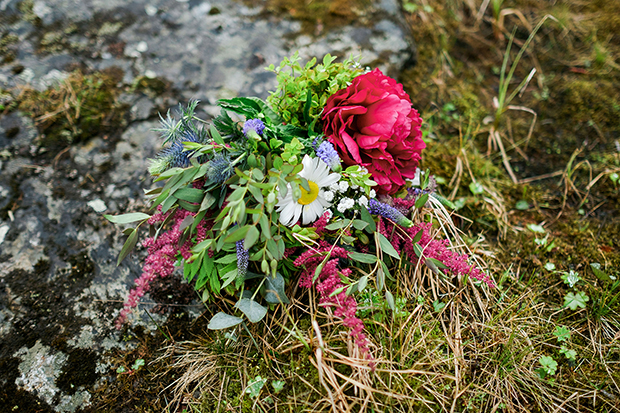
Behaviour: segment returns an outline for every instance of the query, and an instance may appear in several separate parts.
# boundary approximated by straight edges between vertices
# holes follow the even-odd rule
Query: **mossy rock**
[[[31,89],[26,90],[19,99],[18,109],[34,119],[40,134],[39,145],[43,147],[61,147],[70,144],[85,141],[94,136],[114,133],[126,125],[127,105],[119,102],[119,96],[123,89],[119,85],[122,78],[122,71],[112,69],[105,71],[88,74],[84,74],[80,71],[74,71],[61,83],[42,92]]]

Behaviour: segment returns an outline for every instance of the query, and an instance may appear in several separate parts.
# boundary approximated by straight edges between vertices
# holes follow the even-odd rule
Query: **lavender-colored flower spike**
[[[320,144],[316,150],[316,155],[322,160],[335,172],[340,172],[342,168],[341,167],[341,161],[338,154],[335,149],[332,143],[325,141]]]
[[[244,247],[244,239],[236,242],[237,257],[238,275],[241,277],[245,276],[248,267],[249,253]]]
[[[244,123],[243,132],[247,139],[248,138],[249,138],[248,134],[252,131],[257,134],[257,135],[262,136],[265,126],[262,120],[258,119],[249,119]]]
[[[379,215],[383,217],[391,220],[401,226],[409,228],[413,226],[413,223],[400,212],[393,207],[384,203],[380,202],[373,198],[369,200],[368,209],[369,212],[374,215]]]

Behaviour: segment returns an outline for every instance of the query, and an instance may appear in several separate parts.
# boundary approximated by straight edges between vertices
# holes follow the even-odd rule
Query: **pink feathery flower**
[[[183,209],[179,209],[174,212],[171,228],[163,232],[157,237],[148,237],[141,243],[147,249],[148,255],[143,266],[141,275],[135,282],[135,286],[131,291],[115,323],[117,328],[120,329],[133,309],[137,306],[141,298],[150,288],[150,284],[158,277],[164,278],[174,273],[175,269],[175,264],[179,255],[184,259],[189,259],[191,255],[190,249],[196,244],[204,240],[208,229],[208,224],[204,220],[197,224],[195,242],[190,237],[179,247],[179,242],[183,232],[180,228],[182,222],[188,215],[195,216],[195,214]],[[157,212],[148,221],[149,225],[165,221],[171,212],[162,214],[160,206]]]
[[[362,356],[370,359],[369,344],[367,337],[363,334],[364,324],[356,315],[357,303],[354,297],[348,296],[344,290],[334,296],[332,293],[345,286],[340,275],[347,277],[351,275],[351,270],[347,268],[343,269],[338,268],[339,258],[347,258],[348,252],[340,247],[331,245],[322,239],[317,249],[304,251],[295,261],[293,265],[305,268],[300,277],[299,285],[306,288],[312,288],[314,275],[317,267],[323,261],[325,254],[331,251],[330,258],[323,267],[316,281],[315,288],[319,295],[319,305],[334,307],[334,315],[342,320],[344,326],[348,328],[355,344],[359,349]]]

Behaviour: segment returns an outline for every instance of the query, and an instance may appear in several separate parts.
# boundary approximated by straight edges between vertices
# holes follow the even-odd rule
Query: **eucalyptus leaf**
[[[280,273],[276,273],[275,277],[266,277],[263,287],[261,289],[261,293],[265,300],[266,301],[271,304],[277,304],[281,303],[286,304],[290,303],[290,302],[285,293],[285,281]]]
[[[376,224],[372,216],[369,212],[366,207],[362,206],[360,208],[361,215],[360,216],[363,221],[367,223],[368,223],[368,226],[364,229],[370,234],[374,233],[376,230]]]
[[[260,236],[260,231],[255,227],[257,226],[250,226],[245,237],[244,243],[244,247],[247,251],[248,250],[254,245],[259,238]]]
[[[386,303],[387,303],[389,308],[393,311],[395,311],[396,307],[395,306],[395,302],[394,298],[392,294],[389,290],[386,289],[385,297],[386,299]]]
[[[222,312],[218,312],[210,321],[207,328],[213,330],[219,330],[229,328],[237,325],[244,321],[242,318],[226,314]]]
[[[243,298],[236,303],[235,306],[237,308],[247,317],[250,322],[256,323],[263,319],[267,313],[267,309],[255,301],[247,298]]]
[[[129,236],[123,246],[118,258],[117,263],[117,267],[125,259],[137,244],[138,236],[138,232],[136,228]]]
[[[181,188],[174,192],[174,196],[178,199],[193,203],[202,203],[205,193],[205,192],[199,189],[193,188]]]
[[[367,275],[363,275],[358,281],[358,286],[357,288],[359,292],[362,292],[365,288],[367,285],[368,280],[368,276]]]
[[[104,215],[104,217],[112,223],[121,224],[134,223],[132,222],[142,221],[150,218],[150,215],[143,213],[127,213],[129,214],[115,215],[117,216],[109,215]]]
[[[350,252],[347,256],[353,260],[364,263],[372,264],[376,262],[378,258],[374,255],[362,253],[352,252]]]
[[[394,248],[390,242],[383,234],[379,233],[378,233],[380,248],[381,246],[382,251],[400,261],[400,257],[398,253]]]

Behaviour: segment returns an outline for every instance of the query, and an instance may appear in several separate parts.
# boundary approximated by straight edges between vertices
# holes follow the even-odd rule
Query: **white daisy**
[[[299,176],[305,178],[308,182],[310,188],[309,192],[300,186],[301,192],[301,197],[297,200],[293,199],[292,191],[290,185],[288,185],[288,190],[285,197],[278,196],[277,210],[280,214],[279,220],[283,225],[290,226],[294,225],[301,216],[303,226],[313,222],[317,219],[324,213],[325,209],[330,207],[331,203],[326,200],[324,195],[325,189],[339,181],[341,177],[339,173],[330,173],[330,169],[326,163],[318,158],[311,158],[306,154],[302,160],[303,168],[299,173]]]

